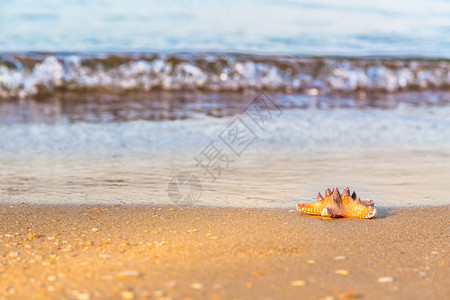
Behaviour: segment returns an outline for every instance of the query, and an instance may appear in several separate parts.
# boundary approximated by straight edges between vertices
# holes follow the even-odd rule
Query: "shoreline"
[[[329,56],[261,55],[224,53],[220,54],[191,53],[165,54],[160,53],[92,55],[64,53],[32,53],[14,54],[0,53],[0,67],[2,74],[0,89],[0,98],[8,99],[45,98],[59,92],[85,91],[89,93],[97,91],[122,94],[139,91],[198,92],[228,92],[257,91],[296,93],[312,96],[323,95],[353,95],[357,98],[364,98],[368,95],[387,94],[409,91],[448,91],[449,83],[447,76],[449,59],[429,58],[343,56]],[[375,71],[377,76],[372,75]]]
[[[0,299],[42,298],[49,299],[67,298],[72,299],[252,299],[256,298],[291,299],[349,299],[353,298],[376,299],[400,299],[423,298],[444,299],[449,292],[446,282],[450,275],[446,250],[449,243],[448,217],[450,206],[394,208],[390,209],[381,207],[376,218],[370,220],[352,219],[330,219],[301,215],[286,209],[194,207],[177,208],[170,206],[130,205],[54,205],[0,204]]]

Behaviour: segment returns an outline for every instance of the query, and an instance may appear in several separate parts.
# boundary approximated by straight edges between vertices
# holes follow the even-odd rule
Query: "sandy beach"
[[[90,205],[56,206],[17,204],[0,206],[0,299],[272,299],[445,299],[450,292],[448,285],[450,275],[448,258],[449,230],[448,218],[450,206],[421,208],[393,209],[379,208],[379,215],[373,220],[348,219],[326,219],[321,217],[303,216],[293,211],[282,209],[258,209],[195,207],[180,208],[167,206],[96,206]]]

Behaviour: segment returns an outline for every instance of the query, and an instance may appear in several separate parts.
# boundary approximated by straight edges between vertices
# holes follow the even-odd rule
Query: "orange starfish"
[[[299,203],[296,207],[297,211],[304,214],[318,215],[336,218],[341,217],[373,218],[376,214],[377,211],[374,207],[373,200],[361,201],[354,191],[350,197],[350,191],[348,187],[346,187],[340,196],[339,190],[335,187],[332,192],[328,187],[325,191],[325,199],[319,192],[318,194],[316,202],[308,204]]]

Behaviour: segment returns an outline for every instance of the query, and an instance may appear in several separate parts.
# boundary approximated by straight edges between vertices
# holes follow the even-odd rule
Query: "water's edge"
[[[361,98],[374,93],[393,93],[413,91],[448,91],[450,87],[450,60],[446,59],[365,57],[319,57],[271,56],[240,54],[161,54],[157,53],[115,54],[28,53],[2,53],[0,57],[0,98],[26,98],[52,95],[57,91],[99,91],[117,93],[132,91],[163,91],[178,92],[191,91],[219,93],[223,92],[266,91],[312,95],[356,94]]]

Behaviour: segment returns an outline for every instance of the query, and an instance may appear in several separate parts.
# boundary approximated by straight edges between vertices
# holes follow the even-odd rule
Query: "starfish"
[[[377,211],[374,207],[373,200],[361,201],[354,191],[350,197],[350,191],[348,187],[346,187],[341,195],[335,186],[332,193],[328,187],[325,191],[325,198],[318,192],[317,201],[309,204],[298,203],[296,207],[297,211],[304,214],[318,215],[335,218],[342,217],[371,218],[375,216]]]

